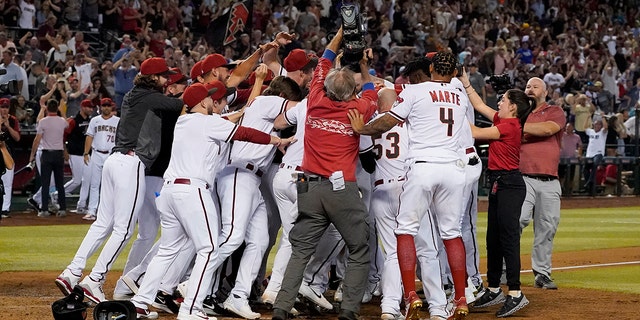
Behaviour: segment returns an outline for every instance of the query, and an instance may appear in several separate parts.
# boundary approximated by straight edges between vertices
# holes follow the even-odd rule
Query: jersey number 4
[[[374,147],[376,155],[376,159],[380,159],[383,154],[389,159],[393,159],[397,158],[400,154],[400,148],[399,144],[400,140],[399,134],[396,132],[390,132],[385,135],[385,139],[391,141],[389,149],[384,150],[383,146],[375,140],[382,139],[381,135],[374,137]]]
[[[447,136],[452,136],[454,122],[453,109],[451,108],[440,107],[440,122],[447,125]]]

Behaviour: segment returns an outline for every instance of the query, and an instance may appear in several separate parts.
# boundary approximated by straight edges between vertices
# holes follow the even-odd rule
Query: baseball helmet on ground
[[[132,302],[128,301],[123,301],[116,300],[112,301],[104,301],[98,304],[94,309],[93,315],[95,320],[136,320],[137,316],[136,309]]]
[[[83,302],[84,298],[84,291],[80,286],[76,285],[70,295],[62,299],[55,301],[52,305],[52,310],[53,316],[55,320],[85,320],[87,315],[87,308],[85,303]]]

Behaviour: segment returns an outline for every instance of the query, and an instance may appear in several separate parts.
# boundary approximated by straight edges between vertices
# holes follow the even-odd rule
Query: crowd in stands
[[[562,105],[585,147],[589,142],[588,129],[595,123],[608,120],[607,149],[601,153],[606,156],[629,155],[635,132],[635,114],[640,92],[640,14],[637,0],[583,1],[536,0],[520,1],[477,0],[467,1],[416,1],[365,0],[360,3],[366,29],[365,40],[374,53],[371,73],[396,83],[407,83],[400,71],[407,62],[430,51],[450,50],[459,56],[460,63],[467,67],[475,89],[489,106],[497,106],[497,93],[484,81],[489,75],[508,74],[515,88],[524,89],[527,79],[535,76],[543,78],[549,89],[549,103]],[[32,127],[40,105],[51,97],[57,99],[68,117],[79,112],[79,102],[86,98],[98,103],[101,98],[112,97],[119,107],[125,94],[133,85],[133,79],[144,59],[153,56],[164,57],[170,67],[180,68],[183,74],[188,74],[195,63],[211,52],[223,54],[230,62],[244,59],[280,31],[295,33],[297,39],[280,50],[281,57],[296,47],[321,56],[330,34],[336,30],[340,22],[340,1],[316,0],[253,1],[251,30],[238,35],[231,45],[220,47],[208,45],[204,36],[211,21],[225,13],[233,2],[229,0],[1,0],[0,51],[3,55],[2,66],[8,73],[0,76],[0,85],[14,79],[18,81],[19,95],[0,94],[11,99],[11,112],[24,127]],[[84,33],[94,27],[98,28],[104,42],[117,39],[113,52],[96,52],[84,38]]]

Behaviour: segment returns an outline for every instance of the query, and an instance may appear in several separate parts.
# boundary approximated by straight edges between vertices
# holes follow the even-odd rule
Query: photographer
[[[19,123],[16,117],[9,114],[10,107],[10,103],[9,99],[3,98],[0,101],[0,140],[2,143],[2,148],[8,152],[10,157],[15,145],[20,139],[20,128]],[[2,211],[1,215],[5,218],[9,216],[11,202],[12,188],[14,174],[13,165],[10,169],[7,165],[6,171],[2,169],[2,182],[3,186],[1,186],[0,193],[5,195],[2,201]]]

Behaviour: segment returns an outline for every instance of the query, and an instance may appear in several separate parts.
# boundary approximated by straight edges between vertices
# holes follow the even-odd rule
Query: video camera
[[[500,75],[491,75],[487,82],[496,92],[499,96],[503,95],[508,90],[512,88],[511,78],[510,78],[508,74],[502,74]]]
[[[365,28],[362,22],[362,17],[359,6],[353,3],[343,3],[340,10],[342,19],[343,37],[343,42],[344,50],[341,65],[346,66],[352,64],[356,64],[361,60],[366,44],[364,40]]]
[[[0,84],[0,96],[9,95],[13,96],[19,94],[18,85],[16,84],[18,84],[17,80],[12,80],[5,83]],[[7,73],[6,69],[2,68],[1,70],[0,68],[0,75],[3,75]]]

